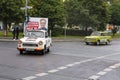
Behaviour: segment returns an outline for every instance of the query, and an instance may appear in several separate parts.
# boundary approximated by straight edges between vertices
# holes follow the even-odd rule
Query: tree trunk
[[[3,27],[4,31],[4,35],[6,38],[8,34],[7,25],[7,20],[5,20],[7,19],[3,20]]]

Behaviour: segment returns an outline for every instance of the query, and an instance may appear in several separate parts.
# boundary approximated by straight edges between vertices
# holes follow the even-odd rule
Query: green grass
[[[70,36],[66,35],[68,36],[60,35],[62,36],[52,37],[53,38],[84,38],[84,36]],[[7,36],[4,36],[4,31],[0,31],[0,37],[13,37],[13,36],[12,32],[9,31]],[[118,33],[113,36],[111,37],[116,38],[120,38],[120,33]],[[21,31],[19,35],[20,38],[23,37],[23,33]]]
[[[113,36],[111,37],[116,38],[120,38],[120,33],[118,33]]]
[[[83,38],[85,36],[70,36],[66,35],[68,36],[63,35],[54,37],[52,38]]]
[[[12,31],[11,33],[10,30],[7,34],[7,36],[4,35],[4,31],[0,31],[0,37],[13,37]],[[19,37],[23,37],[23,33],[21,32],[20,31]]]

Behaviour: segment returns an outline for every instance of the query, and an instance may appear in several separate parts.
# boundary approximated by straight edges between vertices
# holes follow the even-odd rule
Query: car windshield
[[[109,34],[107,33],[101,33],[101,36],[109,36]]]
[[[98,32],[94,32],[90,35],[93,36],[100,36],[100,33]]]
[[[36,37],[44,38],[44,32],[40,31],[30,31],[26,33],[25,37],[33,37],[38,38]]]

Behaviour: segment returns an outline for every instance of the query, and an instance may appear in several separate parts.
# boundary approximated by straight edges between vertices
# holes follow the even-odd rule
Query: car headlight
[[[19,39],[18,44],[22,44],[22,41],[20,40]]]
[[[41,41],[39,41],[39,45],[43,45],[43,42]]]

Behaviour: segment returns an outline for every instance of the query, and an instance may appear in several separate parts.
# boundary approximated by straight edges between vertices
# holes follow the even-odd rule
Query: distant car
[[[20,52],[20,54],[23,54],[23,52],[41,52],[39,53],[46,54],[44,53],[49,52],[49,49],[52,43],[51,39],[48,35],[48,32],[44,30],[31,30],[33,31],[28,31],[25,35],[25,37],[20,39],[18,42],[18,47],[17,48]]]
[[[85,41],[86,45],[88,45],[92,43],[98,45],[102,44],[106,44],[106,45],[110,43],[112,40],[112,38],[108,32],[102,32],[97,31],[93,32],[90,36],[86,36],[84,39],[84,43]]]

